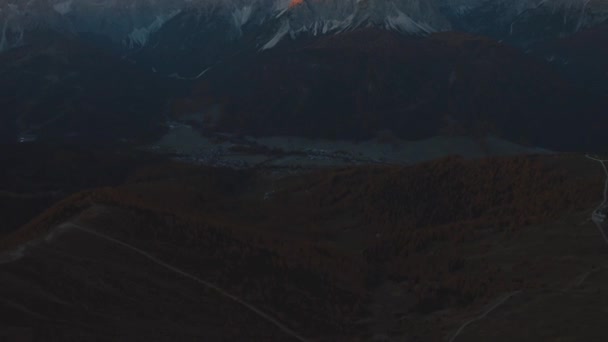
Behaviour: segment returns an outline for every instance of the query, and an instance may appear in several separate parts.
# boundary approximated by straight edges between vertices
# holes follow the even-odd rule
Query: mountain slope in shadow
[[[74,37],[49,31],[34,31],[29,34],[28,44],[8,51],[0,55],[0,105],[3,109],[0,118],[4,140],[14,139],[21,135],[31,135],[43,138],[66,140],[115,142],[120,139],[148,139],[163,131],[159,126],[163,113],[165,97],[160,84],[154,76],[127,62],[89,45]]]
[[[62,338],[104,336],[156,336],[161,339],[190,339],[256,336],[262,339],[287,339],[283,332],[237,304],[153,260],[160,261],[217,286],[260,309],[307,338],[323,341],[366,340],[378,335],[441,340],[468,317],[508,291],[556,291],[603,258],[598,257],[602,242],[588,225],[566,229],[574,220],[578,224],[598,199],[602,178],[598,166],[579,156],[499,158],[473,161],[451,158],[409,167],[358,167],[317,171],[306,175],[281,177],[258,171],[233,171],[168,163],[146,166],[132,172],[128,184],[79,193],[60,203],[18,231],[0,240],[3,257],[20,257],[0,266],[0,279],[5,279],[0,310],[8,317],[13,337],[24,333]],[[28,242],[20,254],[5,254]],[[97,235],[74,228],[72,224],[94,231]],[[565,264],[563,256],[580,255]],[[147,252],[152,258],[133,251],[131,247]],[[590,252],[578,255],[583,246]],[[145,327],[155,321],[153,331]],[[570,245],[574,236],[580,244]]]
[[[556,149],[585,148],[601,142],[600,136],[587,133],[589,125],[606,120],[599,114],[599,99],[570,84],[554,68],[515,49],[488,39],[457,33],[434,34],[429,37],[407,37],[391,32],[367,29],[304,41],[213,68],[195,87],[192,95],[175,102],[174,111],[176,115],[200,114],[207,125],[221,131],[252,135],[289,135],[338,139],[369,139],[381,131],[390,130],[399,137],[410,140],[422,139],[441,134],[470,135],[477,136],[496,135],[516,142]]]

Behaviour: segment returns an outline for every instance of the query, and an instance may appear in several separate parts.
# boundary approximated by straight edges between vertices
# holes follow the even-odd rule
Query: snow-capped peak
[[[130,48],[140,47],[146,45],[151,34],[159,30],[164,24],[164,23],[180,13],[179,9],[165,15],[158,15],[152,23],[147,26],[143,27],[136,27],[130,32],[125,41],[126,45]]]
[[[428,0],[292,0],[286,8],[281,8],[276,16],[283,21],[274,34],[261,49],[267,49],[274,46],[285,37],[296,37],[303,34],[316,35],[341,32],[358,28],[372,26],[412,34],[417,34],[450,29],[450,24],[436,6],[429,4]]]

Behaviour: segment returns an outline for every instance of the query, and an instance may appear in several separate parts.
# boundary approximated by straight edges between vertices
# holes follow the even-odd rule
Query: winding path
[[[600,210],[606,207],[606,205],[608,202],[608,169],[605,162],[608,162],[608,159],[600,159],[586,154],[586,158],[601,163],[601,164],[606,175],[605,186],[604,184],[603,200],[599,206],[593,211],[592,216],[592,220],[598,228],[605,242],[608,244],[608,237],[602,226],[603,220],[599,219]]]
[[[603,221],[599,216],[601,210],[606,207],[608,200],[608,168],[606,165],[608,159],[601,159],[590,155],[586,155],[586,158],[601,163],[606,176],[605,184],[604,185],[603,200],[599,206],[592,212],[592,220],[598,228],[605,242],[608,244],[608,237],[602,226]],[[469,320],[462,325],[460,327],[452,336],[449,340],[449,342],[453,342],[467,326],[486,317],[490,313],[501,305],[505,303],[508,299],[521,292],[522,291],[516,291],[508,294],[500,299],[491,307],[483,313]],[[589,271],[581,276],[573,286],[582,284],[590,274],[595,271]],[[566,288],[569,289],[572,285]]]
[[[89,234],[105,240],[114,244],[119,245],[136,253],[148,259],[152,262],[182,276],[191,279],[229,299],[241,305],[263,319],[277,327],[285,333],[298,340],[304,342],[308,341],[308,340],[283,324],[273,317],[265,313],[251,304],[231,294],[219,287],[196,276],[174,267],[146,252],[125,242],[119,240],[104,234],[81,226],[70,222],[69,226],[75,229]]]
[[[453,342],[466,327],[471,324],[484,318],[493,311],[497,308],[503,304],[509,299],[514,296],[520,293],[522,291],[515,291],[505,295],[501,298],[492,306],[480,315],[473,318],[466,322],[462,325],[460,327],[454,334],[450,339],[449,342]]]

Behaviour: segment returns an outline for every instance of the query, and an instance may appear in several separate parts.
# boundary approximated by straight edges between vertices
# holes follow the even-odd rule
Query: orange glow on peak
[[[292,0],[289,6],[289,8],[292,8],[300,5],[303,4],[304,0]]]

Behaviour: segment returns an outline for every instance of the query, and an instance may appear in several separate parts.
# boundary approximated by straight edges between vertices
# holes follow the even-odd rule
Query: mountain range
[[[0,341],[113,341],[117,340],[154,341],[405,341],[604,341],[608,278],[606,267],[608,169],[600,154],[608,151],[608,0],[0,0],[0,239]]]
[[[2,136],[10,140],[25,134],[60,137],[107,137],[96,128],[103,127],[115,140],[159,134],[164,117],[202,117],[212,129],[241,134],[266,135],[304,135],[309,137],[366,139],[388,129],[403,139],[420,139],[440,134],[497,135],[519,142],[561,149],[588,148],[602,142],[601,129],[592,128],[605,123],[603,114],[608,86],[605,57],[608,0],[558,0],[528,1],[480,0],[294,0],[72,1],[37,0],[15,3],[6,0],[0,3],[0,88],[5,90],[0,102],[4,110]],[[118,124],[126,129],[110,129]],[[29,95],[32,85],[38,90]]]
[[[279,37],[336,32],[371,25],[409,33],[417,33],[456,30],[460,30],[526,44],[575,32],[602,22],[608,19],[608,2],[604,0],[401,0],[237,0],[228,1],[208,0],[130,0],[126,1],[108,0],[36,0],[25,2],[3,0],[0,4],[0,26],[2,30],[1,48],[5,49],[23,42],[22,34],[30,29],[42,26],[75,33],[90,33],[104,36],[128,48],[140,47],[147,44],[151,36],[172,19],[183,20],[194,14],[201,24],[229,30],[238,35],[261,26],[272,27],[261,47],[268,48],[277,43]]]
[[[29,33],[38,30],[51,30],[75,36],[101,47],[119,52],[168,75],[175,74],[182,77],[192,77],[228,57],[244,51],[262,51],[295,40],[373,27],[409,35],[425,35],[435,32],[456,31],[485,36],[527,49],[533,49],[538,45],[568,36],[608,21],[608,0],[351,0],[237,0],[229,1],[207,0],[131,0],[127,1],[105,0],[35,0],[24,2],[1,0],[0,5],[0,51],[29,43]]]

